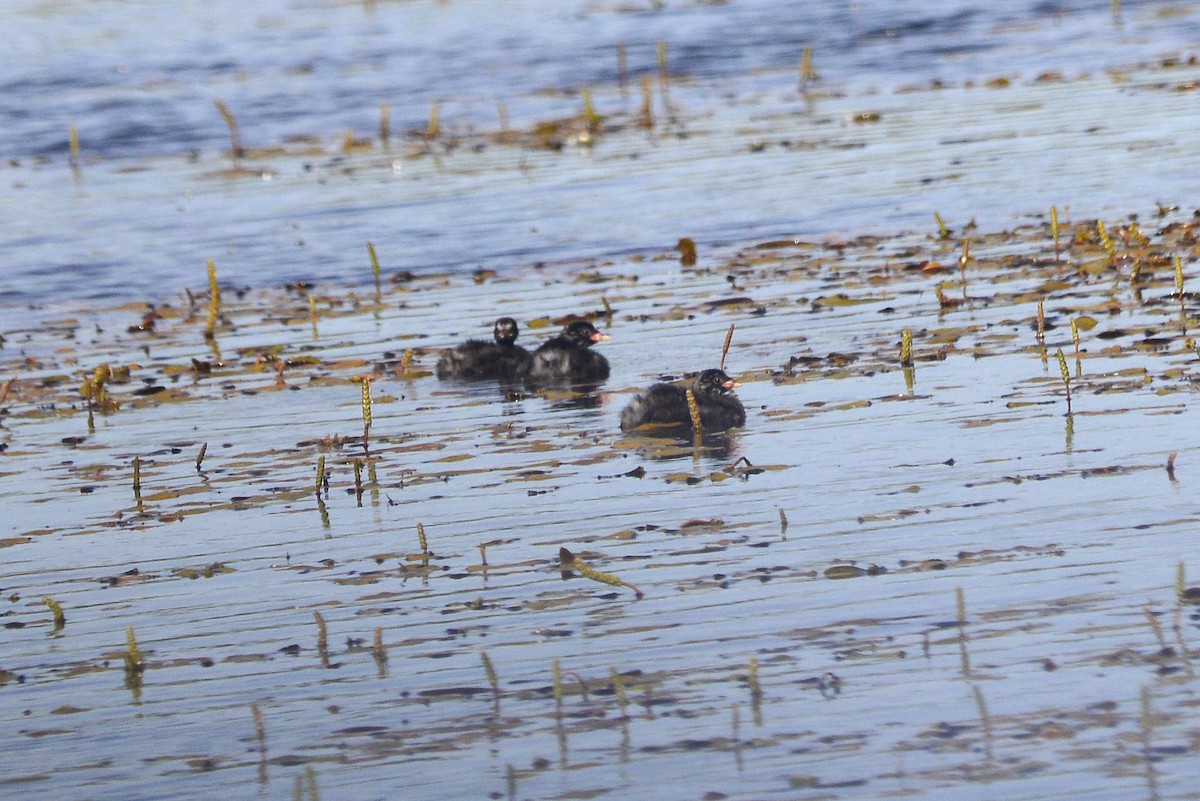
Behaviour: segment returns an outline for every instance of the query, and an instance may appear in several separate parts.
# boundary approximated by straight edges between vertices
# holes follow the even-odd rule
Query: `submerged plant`
[[[564,547],[560,547],[559,555],[560,565],[563,571],[573,570],[588,579],[614,586],[624,586],[634,591],[636,598],[640,599],[645,596],[642,591],[634,585],[612,574],[598,571],[588,565],[570,551]]]
[[[56,632],[62,629],[65,625],[65,615],[61,606],[57,601],[47,595],[41,602],[50,609],[53,615],[54,625],[54,631]]]
[[[377,305],[381,302],[381,269],[379,260],[375,249],[372,243],[368,241],[367,246],[369,257],[371,263],[375,289],[375,301]]]
[[[210,258],[206,263],[209,288],[209,306],[205,334],[205,339],[214,340],[216,324],[220,310],[220,290],[214,260]]]
[[[628,699],[622,676],[615,666],[610,666],[610,677],[613,686],[614,694],[624,715],[628,703]]]
[[[384,646],[382,634],[382,627],[377,626],[374,631],[372,647],[372,651],[373,657],[377,665],[380,676],[384,676],[386,672],[386,664],[388,660],[386,647]]]
[[[419,545],[421,550],[421,553],[426,559],[431,555],[429,550],[423,523],[418,522],[416,527],[418,536]]]
[[[694,434],[694,439],[698,442],[702,441],[703,436],[702,421],[699,407],[692,389],[689,388],[685,390],[686,398]]]
[[[318,457],[316,473],[315,492],[319,500],[326,480],[326,459],[324,455]]]
[[[759,682],[758,671],[758,661],[756,657],[751,657],[748,665],[747,676],[747,684],[751,694],[752,702],[757,703],[762,697],[763,693]]]
[[[956,610],[960,649],[961,670],[964,677],[969,676],[971,671],[966,628],[965,598],[962,588],[958,587],[956,591]]]
[[[388,144],[390,136],[390,104],[385,101],[381,101],[379,111],[379,120],[378,133],[381,145],[386,148]]]
[[[242,145],[239,128],[234,116],[225,102],[219,99],[214,99],[214,104],[227,126],[229,132],[231,145],[230,150],[231,156],[235,163],[244,155],[244,149]]]
[[[938,228],[938,238],[942,240],[948,239],[950,236],[950,232],[943,219],[937,211],[933,211],[933,215]]]
[[[809,82],[816,79],[818,77],[812,65],[812,61],[813,49],[811,45],[805,45],[802,51],[799,68],[799,85],[798,90],[802,95],[806,92]]]
[[[1056,354],[1060,370],[1061,377],[1065,388],[1067,408],[1067,415],[1069,418],[1072,414],[1071,390],[1070,381],[1070,375],[1065,357],[1061,348],[1058,348]]]
[[[649,130],[654,128],[653,98],[651,78],[647,75],[644,75],[642,81],[642,103],[638,118],[638,124],[645,129]]]
[[[372,376],[360,376],[359,379],[361,386],[361,411],[363,423],[363,444],[364,452],[369,452],[369,440],[370,430],[372,423],[372,403],[370,389],[372,380]]]
[[[69,127],[69,140],[68,163],[72,170],[77,172],[80,167],[80,156],[81,150],[80,143],[79,130],[77,125],[73,123]]]
[[[440,107],[438,102],[434,101],[431,105],[430,114],[425,136],[426,139],[432,141],[438,137],[440,130]]]
[[[498,701],[501,693],[496,672],[488,654],[482,650],[479,655],[493,693],[494,698]]]
[[[320,612],[314,610],[313,614],[318,629],[317,638],[317,649],[323,667],[329,667],[329,660],[326,622]]]
[[[1054,252],[1055,262],[1059,261],[1060,255],[1060,230],[1058,218],[1057,208],[1053,205],[1050,210],[1050,230],[1054,245]]]
[[[911,329],[903,328],[901,334],[900,363],[902,367],[913,367],[912,346],[912,341],[913,337]]]
[[[133,471],[132,484],[135,501],[139,509],[142,507],[143,503],[141,492],[141,462],[140,457],[135,457],[132,463]]]
[[[124,657],[124,661],[125,671],[127,679],[138,677],[143,673],[145,667],[144,658],[138,646],[132,625],[126,625],[126,634],[127,647]]]
[[[589,132],[594,132],[598,131],[602,120],[601,116],[597,112],[589,90],[585,89],[581,91],[583,107],[583,118]]]

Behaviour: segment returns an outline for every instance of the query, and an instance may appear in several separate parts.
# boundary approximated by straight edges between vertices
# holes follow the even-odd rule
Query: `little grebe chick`
[[[600,332],[590,322],[576,321],[567,325],[559,335],[547,341],[537,348],[532,355],[526,376],[526,382],[534,386],[553,384],[596,384],[607,379],[610,373],[609,363],[604,356],[589,349],[594,344],[611,338]]]
[[[471,339],[460,345],[443,353],[436,366],[436,375],[442,379],[482,380],[487,379],[515,380],[523,377],[531,358],[527,350],[515,344],[519,331],[516,321],[506,316],[496,320],[494,327],[494,342]]]
[[[692,432],[692,419],[685,390],[692,389],[700,415],[703,432],[716,432],[744,425],[746,417],[743,405],[731,391],[740,384],[718,368],[702,371],[687,387],[677,384],[658,383],[634,398],[621,413],[620,426],[624,432],[648,424],[676,427],[680,435]]]

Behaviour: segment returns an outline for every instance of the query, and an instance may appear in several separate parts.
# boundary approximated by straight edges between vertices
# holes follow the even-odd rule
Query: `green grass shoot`
[[[1039,346],[1045,347],[1045,324],[1044,299],[1039,299],[1037,306],[1036,323],[1036,340]]]
[[[563,699],[563,693],[562,676],[560,660],[556,658],[552,663],[552,686],[556,707],[561,710]]]
[[[430,553],[428,546],[425,530],[423,523],[418,522],[417,525],[417,531],[419,543],[422,555],[428,557]]]
[[[909,367],[913,366],[912,346],[912,331],[908,328],[904,328],[901,333],[902,335],[900,353],[900,363],[902,367]]]
[[[938,235],[939,239],[944,240],[949,238],[950,234],[949,230],[940,214],[936,210],[933,214],[938,228]]]
[[[315,491],[318,498],[320,498],[322,490],[326,477],[326,459],[324,455],[318,457],[316,474]]]

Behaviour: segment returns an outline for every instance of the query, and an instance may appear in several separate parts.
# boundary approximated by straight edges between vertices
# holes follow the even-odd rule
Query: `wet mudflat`
[[[1043,6],[1009,19],[974,10],[924,22],[886,4],[817,26],[849,38],[815,47],[821,78],[796,86],[796,41],[775,41],[772,4],[730,4],[737,26],[707,3],[654,14],[590,3],[579,18],[612,23],[629,46],[630,76],[618,82],[610,41],[560,75],[554,53],[508,50],[513,63],[540,65],[528,82],[460,85],[418,76],[387,96],[395,68],[285,56],[299,42],[361,41],[381,60],[410,11],[451,23],[487,3],[290,5],[253,19],[254,61],[233,70],[218,50],[147,54],[162,74],[55,98],[7,127],[0,320],[0,718],[7,732],[3,797],[584,798],[962,798],[1187,798],[1195,794],[1197,625],[1195,393],[1200,322],[1191,138],[1200,68],[1187,51],[1196,13],[1165,4],[1070,12]],[[488,333],[500,315],[517,318],[526,347],[554,335],[568,314],[586,316],[613,339],[599,345],[614,371],[597,393],[439,381],[432,373],[441,349]],[[740,380],[746,428],[698,443],[621,434],[618,413],[640,388],[717,365],[733,325],[725,369]],[[210,97],[194,98],[195,80],[228,99],[249,147],[234,159]],[[240,15],[202,15],[193,29],[239,41]],[[86,40],[135,42],[168,21],[147,18]],[[398,109],[391,138],[371,138],[381,96]],[[573,54],[571,9],[542,21]],[[66,122],[83,121],[83,151],[67,167]],[[773,42],[722,62],[730,35]],[[649,65],[659,37],[672,44],[666,80]],[[699,244],[691,262],[671,246],[687,235]],[[372,241],[384,265],[375,284],[365,242]],[[37,11],[53,19],[88,11],[70,5]],[[33,68],[15,81],[66,80]],[[441,130],[423,116],[441,98]],[[497,95],[512,117],[497,125]],[[212,257],[218,298],[203,266]]]

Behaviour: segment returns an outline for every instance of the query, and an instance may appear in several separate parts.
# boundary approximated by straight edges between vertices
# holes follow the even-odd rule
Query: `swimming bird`
[[[443,353],[436,366],[436,375],[442,379],[454,379],[475,380],[491,379],[514,380],[523,376],[531,358],[528,350],[515,344],[519,331],[516,321],[508,316],[496,320],[494,327],[494,342],[471,339],[456,347]]]
[[[535,386],[554,384],[596,384],[608,378],[610,371],[609,363],[603,355],[589,349],[594,344],[611,338],[600,332],[590,322],[576,321],[567,325],[560,334],[544,343],[533,352],[526,376],[526,383]]]
[[[621,413],[620,426],[623,431],[629,431],[645,424],[655,424],[674,427],[672,433],[689,434],[693,426],[686,394],[687,389],[691,389],[699,410],[703,433],[716,432],[744,425],[746,418],[745,409],[732,390],[740,385],[720,369],[708,369],[699,373],[689,385],[658,383],[634,398]]]

